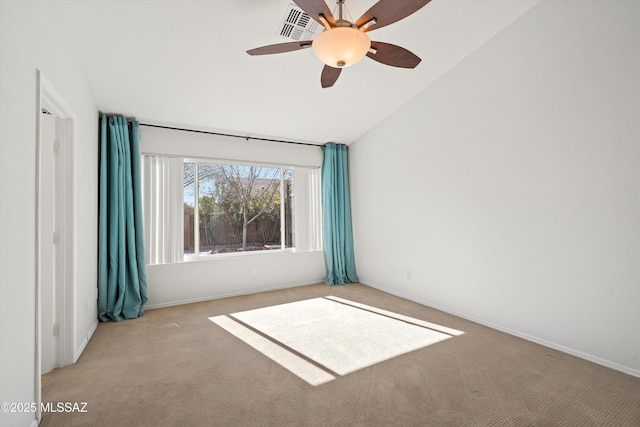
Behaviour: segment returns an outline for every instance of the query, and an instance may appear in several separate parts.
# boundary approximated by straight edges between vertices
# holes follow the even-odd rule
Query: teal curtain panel
[[[140,169],[139,124],[136,120],[128,123],[125,117],[102,114],[100,128],[99,187],[99,237],[98,260],[98,313],[100,321],[118,321],[142,316],[147,298],[147,282],[146,278]]]
[[[321,172],[323,231],[323,240],[325,260],[327,272],[325,283],[329,285],[341,285],[358,281],[355,267],[349,191],[348,168],[347,149],[346,145],[329,143],[323,146],[323,162]]]

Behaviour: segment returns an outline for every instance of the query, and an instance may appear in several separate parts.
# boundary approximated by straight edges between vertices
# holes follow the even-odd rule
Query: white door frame
[[[41,420],[40,406],[41,400],[41,288],[42,284],[41,263],[41,253],[44,245],[52,245],[53,236],[42,236],[40,230],[42,218],[41,187],[41,161],[44,144],[41,140],[41,118],[43,109],[61,120],[62,125],[58,133],[59,142],[57,166],[61,172],[61,182],[54,206],[60,219],[57,232],[57,259],[56,266],[58,277],[55,293],[58,334],[58,348],[57,361],[61,367],[75,363],[74,356],[76,330],[75,319],[75,286],[74,219],[75,215],[74,202],[74,131],[75,115],[60,94],[38,69],[36,77],[38,95],[36,117],[36,254],[36,279],[35,324],[36,328],[35,357],[35,368],[37,419]]]

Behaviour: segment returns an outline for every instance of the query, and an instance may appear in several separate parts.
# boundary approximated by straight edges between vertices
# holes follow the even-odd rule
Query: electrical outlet
[[[256,274],[256,268],[254,267],[250,267],[250,275],[253,276]]]
[[[407,269],[406,272],[406,276],[407,280],[411,280],[412,274],[411,270]]]

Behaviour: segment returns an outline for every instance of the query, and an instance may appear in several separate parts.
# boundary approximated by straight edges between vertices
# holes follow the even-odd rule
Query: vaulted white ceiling
[[[423,59],[417,68],[410,70],[386,66],[366,58],[352,67],[345,69],[333,88],[321,89],[320,74],[323,66],[310,49],[274,55],[249,56],[245,50],[266,45],[290,41],[277,34],[290,0],[107,0],[63,1],[66,18],[98,107],[101,111],[134,116],[144,122],[225,132],[233,134],[308,142],[321,144],[327,142],[350,143],[365,133],[536,4],[540,0],[434,0],[414,14],[391,25],[369,33],[372,40],[395,44],[410,50]],[[374,4],[376,0],[346,0],[346,6],[354,20]],[[334,4],[327,0],[333,11]]]

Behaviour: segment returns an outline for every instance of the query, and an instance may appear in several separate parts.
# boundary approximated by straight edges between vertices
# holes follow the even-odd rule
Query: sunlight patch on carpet
[[[381,309],[334,296],[328,296],[325,298],[329,299],[347,304],[390,317],[427,328],[442,332],[449,335],[458,336],[464,334],[464,332],[451,328],[413,318]]]
[[[310,384],[316,386],[335,379],[334,376],[321,369],[296,355],[238,323],[226,316],[209,317],[209,319],[230,333],[246,343],[285,368]]]
[[[355,371],[450,338],[463,332],[337,297],[328,296],[235,313],[229,315],[209,318],[214,322],[313,385],[318,385],[334,378],[324,369],[340,375],[346,375]],[[308,380],[295,371],[309,371],[308,367],[292,369],[286,353],[312,366],[330,377],[315,372],[319,379]],[[264,337],[244,326],[239,322],[262,333]],[[317,365],[310,363],[293,352],[298,353]],[[294,352],[277,345],[273,341],[280,343]],[[261,347],[268,347],[266,353]]]

